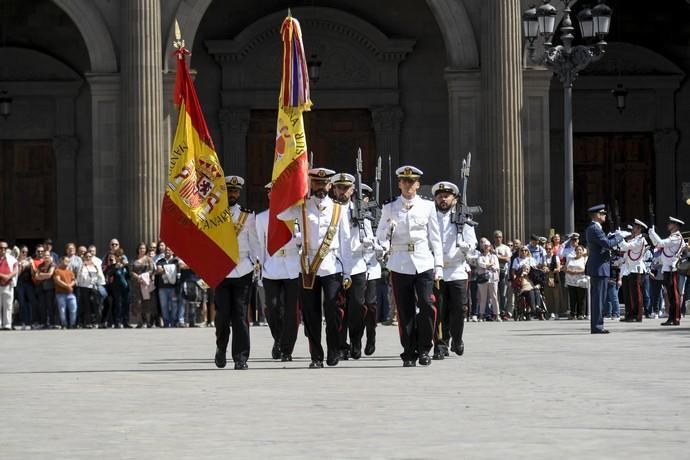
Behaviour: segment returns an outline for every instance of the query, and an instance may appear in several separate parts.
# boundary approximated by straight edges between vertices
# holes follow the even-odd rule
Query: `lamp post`
[[[564,131],[565,195],[564,199],[565,225],[564,230],[569,233],[574,231],[573,154],[572,91],[573,83],[578,78],[578,73],[591,63],[598,60],[605,54],[606,46],[605,38],[609,31],[612,10],[603,0],[599,0],[599,4],[591,9],[585,6],[577,16],[582,38],[588,42],[597,42],[592,44],[573,46],[574,37],[572,33],[574,29],[568,0],[560,0],[563,6],[563,19],[559,28],[562,45],[554,46],[551,41],[554,35],[558,10],[547,0],[543,0],[543,4],[537,8],[531,7],[523,13],[523,31],[528,43],[529,59],[536,64],[542,65],[551,70],[559,77],[564,89]],[[543,49],[537,57],[535,41],[539,36],[544,39]]]

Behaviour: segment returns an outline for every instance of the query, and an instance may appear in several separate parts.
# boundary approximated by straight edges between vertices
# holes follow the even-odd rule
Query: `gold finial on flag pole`
[[[184,48],[185,44],[184,40],[182,38],[179,23],[176,18],[174,25],[175,39],[173,42],[173,46],[177,49],[179,49]]]
[[[291,17],[291,10],[292,9],[288,8],[288,13],[287,15],[290,19]]]

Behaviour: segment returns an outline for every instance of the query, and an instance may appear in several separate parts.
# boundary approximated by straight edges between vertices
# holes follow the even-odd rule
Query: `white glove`
[[[434,269],[434,280],[437,281],[442,280],[443,278],[443,267],[439,266],[436,266]]]
[[[264,288],[263,287],[263,279],[261,278],[260,277],[257,281],[257,286]]]
[[[388,233],[391,235],[395,233],[396,225],[397,227],[397,222],[393,220],[389,220],[389,229]]]
[[[362,243],[363,248],[367,250],[371,250],[374,248],[374,244],[373,240],[369,237],[365,237]]]
[[[464,241],[460,241],[458,244],[458,247],[464,250],[469,250],[472,246],[471,244]]]

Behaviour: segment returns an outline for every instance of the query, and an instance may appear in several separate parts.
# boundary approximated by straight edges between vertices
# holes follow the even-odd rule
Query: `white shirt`
[[[622,241],[618,246],[621,251],[624,251],[623,256],[623,262],[621,266],[621,275],[626,276],[632,273],[641,274],[646,272],[644,256],[646,248],[645,238],[640,234],[629,241]]]
[[[571,270],[576,269],[581,270],[581,273],[573,274],[566,272],[565,280],[566,282],[566,286],[581,287],[585,287],[586,285],[587,276],[584,271],[586,265],[587,257],[583,256],[579,258],[574,257],[569,259],[568,258],[566,270]]]
[[[662,272],[676,272],[676,266],[685,243],[679,230],[673,233],[666,239],[661,239],[653,227],[649,232],[650,238],[655,246],[661,249],[660,259],[662,264]]]
[[[304,204],[307,222],[303,220],[302,206],[294,206],[276,216],[281,220],[298,220],[302,233],[302,239],[306,241],[308,249],[308,264],[313,261],[330,225],[335,203],[328,195],[322,199],[312,196],[305,200]],[[347,207],[343,207],[340,213],[340,218],[337,224],[337,233],[332,240],[329,250],[319,266],[316,275],[321,277],[341,273],[351,273],[353,264],[350,250],[340,250],[349,248],[351,236]]]
[[[269,217],[269,210],[265,210],[256,216],[256,231],[260,248],[259,253],[260,262],[262,267],[262,277],[268,279],[276,280],[285,279],[294,279],[298,278],[301,270],[300,265],[299,251],[297,242],[299,236],[297,232],[293,232],[293,236],[290,241],[272,256],[267,253],[267,236]]]
[[[10,272],[14,271],[16,268],[18,271],[17,260],[17,259],[9,253],[9,250],[6,250],[5,258],[7,262]],[[17,279],[17,274],[15,274],[10,281],[11,282],[7,285],[11,287],[16,287]]]
[[[489,252],[485,254],[481,252],[477,259],[477,274],[489,273],[489,282],[493,283],[497,283],[499,280],[499,271],[500,267],[498,258],[494,253]]]
[[[443,248],[440,235],[439,226],[434,203],[415,195],[412,199],[408,200],[401,196],[392,202],[384,205],[380,222],[376,234],[377,238],[382,242],[390,241],[390,254],[387,266],[391,271],[404,274],[411,274],[420,273],[443,266]],[[395,228],[391,236],[391,227]]]
[[[363,273],[367,271],[367,257],[374,253],[373,242],[373,238],[367,237],[366,226],[368,222],[370,231],[371,231],[371,224],[368,219],[364,219],[362,231],[352,218],[354,211],[354,203],[350,202],[343,206],[342,212],[346,212],[348,217],[348,221],[351,225],[350,230],[350,241],[349,248],[352,255],[352,268],[351,275]]]
[[[365,230],[365,254],[364,259],[367,266],[367,280],[371,280],[380,279],[382,275],[382,268],[376,256],[376,251],[383,252],[384,248],[375,236],[373,230],[371,221],[367,219],[364,224]]]
[[[254,270],[254,264],[258,257],[259,252],[259,245],[256,230],[255,216],[253,212],[249,211],[247,217],[243,226],[237,235],[237,239],[239,252],[239,259],[236,266],[225,278],[241,278]],[[237,204],[229,208],[233,223],[237,225],[239,219],[243,209]]]
[[[436,214],[439,225],[439,230],[442,242],[443,254],[443,277],[444,281],[464,280],[468,279],[469,266],[467,262],[467,258],[470,254],[475,252],[477,240],[474,227],[470,225],[463,225],[462,232],[457,232],[457,226],[452,222],[453,212],[449,210],[448,212],[444,213],[437,210]]]

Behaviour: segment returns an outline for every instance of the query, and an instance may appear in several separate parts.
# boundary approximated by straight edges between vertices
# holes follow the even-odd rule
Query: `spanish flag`
[[[229,210],[223,171],[220,164],[201,109],[185,58],[190,53],[181,44],[176,52],[177,68],[174,101],[179,107],[178,124],[170,156],[168,181],[162,206],[160,236],[175,253],[210,286],[216,287],[235,266],[239,258],[237,238]]]
[[[288,14],[281,27],[281,34],[283,42],[283,56],[282,73],[272,180],[273,184],[270,201],[267,241],[267,251],[272,255],[291,240],[293,226],[283,221],[277,219],[277,215],[291,207],[301,204],[308,191],[307,171],[308,167],[306,134],[304,128],[302,112],[311,110],[307,67],[299,22]]]

